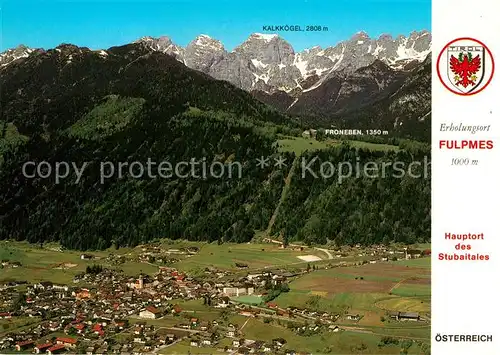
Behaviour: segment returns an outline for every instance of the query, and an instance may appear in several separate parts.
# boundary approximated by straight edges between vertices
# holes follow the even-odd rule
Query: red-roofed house
[[[86,326],[85,324],[79,323],[78,325],[77,323],[74,327],[77,331],[78,334],[81,334],[84,330]]]
[[[36,354],[45,352],[48,348],[52,347],[54,345],[51,343],[45,343],[43,344],[37,344],[34,349]]]
[[[75,347],[77,343],[77,340],[73,338],[62,338],[62,337],[56,339],[56,344],[61,345],[63,345],[67,347]]]
[[[175,305],[172,310],[172,313],[177,313],[177,314],[182,312],[182,308],[178,305]]]
[[[86,299],[90,298],[91,296],[89,290],[85,289],[82,289],[80,292],[76,293],[75,297],[76,297],[77,300]]]
[[[18,342],[15,347],[17,351],[25,350],[29,348],[33,347],[34,342],[32,341],[21,341],[23,342]]]
[[[135,335],[139,335],[143,333],[143,328],[142,328],[138,326],[137,325],[134,329],[134,333]]]
[[[62,344],[58,344],[60,345],[55,345],[51,347],[47,350],[47,354],[51,355],[53,354],[57,354],[62,352],[65,351],[65,346]]]
[[[150,306],[145,309],[146,310],[141,311],[139,315],[141,318],[154,319],[158,318],[161,315],[161,311],[156,308],[152,306]]]
[[[101,324],[95,324],[92,329],[95,335],[96,334],[100,336],[104,336],[104,333],[103,328]]]

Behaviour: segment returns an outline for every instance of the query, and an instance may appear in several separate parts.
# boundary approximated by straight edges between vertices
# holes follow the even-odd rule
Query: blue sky
[[[413,30],[431,29],[431,0],[297,0],[279,1],[245,0],[223,0],[219,1],[201,0],[159,0],[153,1],[125,0],[54,0],[50,1],[36,0],[1,0],[2,29],[1,51],[23,44],[33,47],[52,48],[61,43],[70,43],[95,49],[99,49],[128,43],[142,36],[155,36],[167,35],[177,44],[185,46],[199,34],[206,34],[221,41],[229,51],[255,32],[268,33],[261,28],[265,25],[316,25],[329,27],[327,32],[277,32],[280,36],[290,42],[297,51],[317,45],[324,47],[332,45],[349,38],[362,29],[374,38],[383,33],[408,35]]]

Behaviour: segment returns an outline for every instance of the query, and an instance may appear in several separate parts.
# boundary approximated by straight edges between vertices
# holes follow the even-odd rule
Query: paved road
[[[160,352],[160,351],[164,349],[172,346],[184,340],[184,337],[183,337],[176,340],[169,344],[163,345],[158,348],[152,351],[154,352],[151,353],[156,354]]]
[[[326,254],[327,254],[329,260],[333,259],[334,258],[330,251],[326,249],[322,248],[319,248],[315,247],[315,249],[323,252]]]

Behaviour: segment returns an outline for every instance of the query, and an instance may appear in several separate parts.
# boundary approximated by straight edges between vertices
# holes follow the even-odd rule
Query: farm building
[[[413,312],[392,312],[388,315],[392,318],[399,321],[400,320],[409,320],[416,321],[420,320],[420,318],[419,313]]]
[[[345,318],[348,320],[359,321],[361,317],[360,316],[359,314],[347,314]]]
[[[58,345],[62,345],[66,347],[76,347],[77,341],[77,340],[73,338],[69,338],[59,337],[60,338],[56,338],[56,344]],[[54,349],[51,351],[54,352]],[[57,346],[53,347],[56,348],[56,347]]]
[[[161,311],[151,305],[144,310],[140,312],[139,316],[142,318],[151,319],[155,319],[159,317],[161,313]]]
[[[25,350],[29,348],[33,347],[34,343],[33,341],[21,341],[23,342],[18,342],[15,347],[17,351]]]
[[[34,349],[36,354],[46,352],[46,349],[47,351],[49,347],[50,348],[54,345],[51,343],[44,343],[36,345]]]
[[[58,344],[60,345],[55,345],[50,348],[47,350],[47,354],[51,355],[53,354],[57,354],[65,351],[66,349],[64,345],[65,344]]]
[[[407,250],[406,255],[406,259],[413,259],[420,258],[422,254],[422,251],[420,250]]]

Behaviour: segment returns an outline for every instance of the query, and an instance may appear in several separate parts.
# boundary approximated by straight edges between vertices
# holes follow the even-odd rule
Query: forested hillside
[[[257,231],[266,229],[273,213],[278,212],[272,232],[290,239],[320,244],[333,239],[340,243],[370,243],[388,240],[409,241],[430,239],[430,179],[366,178],[350,178],[340,184],[334,179],[326,180],[294,175],[288,187],[284,189],[291,161],[301,161],[290,153],[279,153],[277,145],[278,134],[297,135],[303,130],[296,121],[253,99],[251,95],[223,81],[217,81],[199,72],[189,69],[168,55],[150,51],[140,44],[110,48],[105,54],[66,44],[50,51],[38,51],[0,70],[1,106],[0,129],[0,238],[34,242],[59,241],[68,249],[102,249],[111,246],[135,245],[157,238],[249,242]],[[130,174],[114,175],[102,181],[101,163],[167,161],[173,164],[192,160],[221,163],[227,169],[237,162],[241,165],[241,174],[219,177],[134,177]],[[362,160],[392,161],[398,158],[408,162],[426,154],[421,150],[409,152],[403,145],[397,153],[376,152],[341,145],[320,152],[322,159],[336,162],[361,156]],[[73,170],[57,184],[53,176],[29,178],[21,171],[25,162],[66,163],[80,167],[87,164],[80,180]],[[259,157],[269,157],[272,163],[261,169],[255,162]],[[274,166],[274,159],[280,155],[287,160],[288,167]],[[279,209],[275,211],[284,191],[288,191]]]
[[[359,243],[363,244],[397,242],[412,243],[430,240],[430,191],[430,170],[429,153],[426,149],[378,152],[341,145],[332,149],[304,154],[294,167],[296,172],[291,180],[289,189],[273,228],[274,233],[280,233],[288,242],[297,240],[322,244],[332,240],[338,245]],[[330,178],[316,178],[321,172],[319,162],[331,162],[334,167],[343,166],[341,176],[347,177],[339,179],[337,174]],[[303,168],[302,160],[311,166],[311,171]],[[318,164],[309,164],[316,156]],[[387,169],[383,170],[383,164],[387,164]]]

